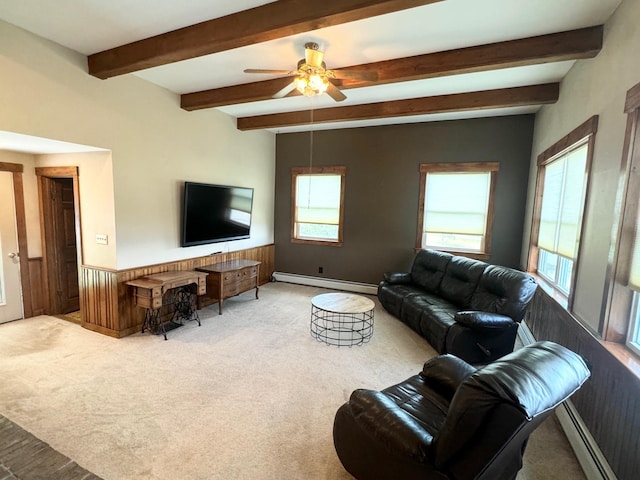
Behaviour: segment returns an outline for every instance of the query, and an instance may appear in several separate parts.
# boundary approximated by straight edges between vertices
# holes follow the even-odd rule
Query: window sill
[[[640,357],[639,357],[625,346],[625,345],[613,342],[601,341],[602,345],[621,363],[638,378],[640,379]]]
[[[322,246],[339,247],[343,247],[343,241],[334,241],[312,240],[308,240],[293,238],[291,238],[291,243],[302,244]]]
[[[546,281],[544,278],[533,272],[526,272],[535,278],[537,282],[539,287],[541,288],[552,298],[560,305],[569,312],[568,305],[568,297],[561,292]]]

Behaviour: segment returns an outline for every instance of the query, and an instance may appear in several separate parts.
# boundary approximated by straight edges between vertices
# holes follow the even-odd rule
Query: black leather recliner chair
[[[359,480],[404,479],[513,480],[522,466],[522,459],[529,436],[556,407],[578,390],[591,374],[580,356],[557,344],[550,342],[537,342],[514,352],[487,366],[477,369],[453,355],[442,355],[426,362],[421,373],[379,392],[361,389],[353,391],[349,400],[337,412],[334,423],[334,445],[344,468]]]

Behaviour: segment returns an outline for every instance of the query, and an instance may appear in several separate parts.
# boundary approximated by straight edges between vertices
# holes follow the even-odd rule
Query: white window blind
[[[544,182],[538,241],[538,247],[574,260],[577,254],[579,229],[583,210],[585,182],[585,171],[587,159],[588,147],[586,143],[567,154],[555,160],[545,167]]]
[[[296,222],[318,224],[339,225],[341,179],[341,175],[300,175],[297,177],[296,200]]]
[[[445,248],[467,248],[473,250],[483,250],[486,231],[491,179],[491,172],[480,172],[478,173],[430,173],[426,174],[424,217],[423,225],[425,246]]]
[[[640,209],[639,209],[635,227],[632,250],[632,259],[629,276],[629,287],[636,291],[640,292],[640,224]]]

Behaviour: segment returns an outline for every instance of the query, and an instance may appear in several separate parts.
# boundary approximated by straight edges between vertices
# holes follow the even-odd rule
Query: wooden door
[[[73,195],[73,180],[69,178],[57,178],[53,180],[55,195],[55,199],[53,203],[55,220],[56,249],[58,253],[58,267],[56,271],[58,278],[58,294],[61,313],[74,312],[80,308],[80,291],[78,287],[78,253],[76,249],[76,233],[75,210]]]
[[[47,246],[50,254],[49,276],[52,299],[53,313],[67,313],[79,310],[79,295],[77,253],[75,223],[74,184],[72,178],[51,178],[51,197],[52,231],[48,236],[53,243]]]

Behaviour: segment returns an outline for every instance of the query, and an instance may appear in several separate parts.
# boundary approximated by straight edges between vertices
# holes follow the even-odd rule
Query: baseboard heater
[[[276,281],[303,285],[320,287],[325,288],[364,294],[375,295],[377,294],[377,286],[370,284],[324,278],[280,272],[274,272],[272,277]]]
[[[565,434],[583,470],[587,480],[616,480],[617,478],[608,463],[571,401],[567,400],[556,409],[556,415]],[[536,341],[532,333],[524,321],[522,321],[518,331],[519,338],[523,345],[527,345]]]

